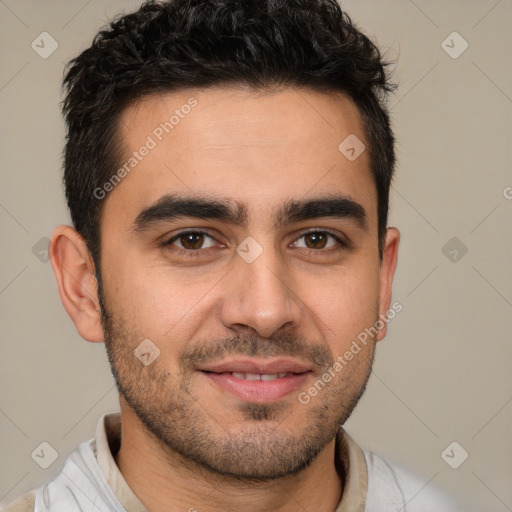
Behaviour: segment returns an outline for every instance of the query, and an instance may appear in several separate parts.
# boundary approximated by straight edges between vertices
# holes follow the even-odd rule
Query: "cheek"
[[[308,305],[319,320],[319,327],[323,332],[327,340],[331,340],[329,344],[335,353],[343,352],[348,345],[366,328],[373,325],[377,319],[378,313],[378,294],[379,288],[378,273],[366,270],[358,272],[352,271],[347,273],[341,272],[332,275],[330,279],[323,283],[322,291],[308,292],[305,296],[310,297]]]
[[[127,257],[116,269],[114,273],[110,273],[104,281],[106,302],[110,310],[125,321],[130,332],[141,332],[146,337],[153,340],[160,340],[166,347],[181,350],[180,340],[188,340],[207,315],[207,309],[211,307],[211,298],[209,292],[220,278],[217,274],[205,275],[198,277],[191,276],[186,270],[178,272],[161,263],[149,263],[145,260]]]

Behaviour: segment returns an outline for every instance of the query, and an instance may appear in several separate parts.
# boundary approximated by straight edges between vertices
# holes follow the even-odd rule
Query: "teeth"
[[[284,372],[276,374],[254,374],[234,372],[233,371],[232,375],[237,378],[247,380],[255,380],[270,381],[285,377],[288,373]]]

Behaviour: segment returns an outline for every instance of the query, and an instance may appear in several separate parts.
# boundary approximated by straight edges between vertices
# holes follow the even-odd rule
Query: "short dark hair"
[[[378,195],[378,241],[380,259],[384,248],[389,202],[389,192],[395,164],[394,139],[385,105],[386,95],[396,87],[388,81],[386,66],[376,45],[356,28],[349,17],[334,0],[169,0],[162,2],[148,1],[135,12],[117,17],[96,35],[91,46],[69,62],[63,84],[65,91],[63,110],[67,129],[64,156],[64,182],[67,202],[74,227],[83,237],[93,258],[98,275],[100,258],[102,201],[95,198],[94,191],[110,179],[121,164],[123,145],[118,135],[120,113],[128,106],[146,96],[189,88],[205,88],[223,85],[240,85],[262,90],[283,87],[302,88],[328,92],[342,92],[352,99],[361,113],[370,156],[371,168]]]

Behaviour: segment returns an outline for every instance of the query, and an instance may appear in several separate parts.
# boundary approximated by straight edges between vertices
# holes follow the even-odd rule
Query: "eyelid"
[[[349,248],[351,244],[350,240],[343,234],[332,230],[328,228],[306,228],[302,231],[295,237],[294,242],[306,235],[314,233],[320,233],[329,235],[335,239],[341,247],[345,248]],[[314,249],[310,249],[311,251],[318,252],[322,252],[322,250]],[[328,249],[323,251],[324,252],[328,252]]]
[[[191,228],[180,231],[169,238],[165,238],[162,245],[173,245],[171,244],[182,236],[189,234],[199,234],[204,235],[208,237],[217,242],[216,238],[207,230],[199,228]],[[193,251],[196,252],[202,249],[198,249]],[[181,250],[182,248],[177,247]],[[191,249],[187,251],[192,251]]]
[[[345,235],[338,232],[335,232],[328,228],[321,228],[305,228],[294,235],[294,240],[290,243],[295,243],[301,238],[309,234],[316,233],[320,233],[327,234],[334,238],[342,248],[349,248],[351,244],[350,240]],[[162,242],[162,246],[165,247],[171,245],[182,236],[191,233],[205,235],[223,246],[211,233],[209,230],[200,228],[189,228],[181,231],[166,239]],[[211,247],[196,249],[186,249],[175,245],[177,252],[192,254],[196,255],[213,247]],[[326,252],[332,248],[323,250],[321,249],[306,249],[317,253]]]

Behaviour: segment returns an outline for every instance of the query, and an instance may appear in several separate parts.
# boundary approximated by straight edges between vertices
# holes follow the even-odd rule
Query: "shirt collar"
[[[110,413],[104,415],[99,419],[96,430],[95,445],[93,443],[93,448],[101,470],[118,500],[127,512],[149,512],[147,508],[143,505],[127,484],[114,459],[114,455],[119,451],[121,439],[121,417],[120,413]]]
[[[120,413],[110,413],[102,416],[98,421],[95,440],[93,447],[99,465],[108,483],[120,502],[127,512],[149,512],[129,487],[115,462],[114,456],[120,448],[121,434],[121,418]],[[364,455],[361,449],[342,427],[336,438],[336,468],[344,473],[344,485],[342,499],[334,512],[364,512],[366,500],[368,475]]]

